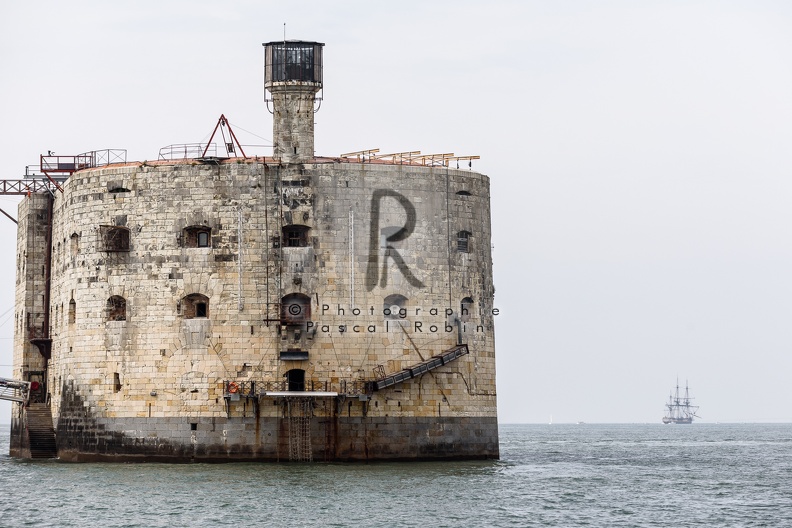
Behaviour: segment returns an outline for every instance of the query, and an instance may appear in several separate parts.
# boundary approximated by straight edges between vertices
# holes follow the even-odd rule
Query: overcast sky
[[[127,148],[129,160],[155,160],[161,146],[207,140],[221,112],[227,116],[243,144],[271,145],[272,121],[263,101],[263,42],[288,38],[325,42],[325,94],[316,122],[316,152],[322,156],[375,147],[384,152],[416,150],[482,156],[472,168],[491,177],[495,276],[499,414],[501,422],[659,422],[668,393],[677,378],[689,381],[704,422],[792,421],[792,277],[790,148],[792,129],[792,3],[779,1],[399,1],[140,1],[136,2],[0,0],[0,145],[4,179],[16,179],[44,153],[72,154],[109,148]],[[11,374],[16,225],[0,215],[0,362],[0,377]],[[17,198],[0,196],[0,207],[15,216]],[[0,401],[0,423],[9,423],[11,404]]]

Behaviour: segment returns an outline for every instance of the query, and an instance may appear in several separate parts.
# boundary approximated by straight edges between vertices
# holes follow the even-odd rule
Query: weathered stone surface
[[[45,325],[47,197],[29,195],[19,207],[14,377],[27,380],[31,372],[47,372],[45,389],[52,406],[61,457],[77,460],[141,457],[174,460],[288,459],[289,419],[284,402],[268,397],[225,400],[224,383],[255,384],[255,392],[290,388],[284,383],[292,369],[304,370],[306,388],[349,394],[347,398],[315,398],[310,411],[310,440],[314,460],[352,460],[498,457],[488,177],[473,172],[440,167],[343,162],[321,158],[298,166],[235,158],[213,166],[189,161],[128,164],[76,171],[54,198],[48,331],[52,341],[52,356],[47,364],[28,333]],[[356,393],[381,365],[388,375],[453,347],[459,339],[455,319],[463,321],[462,339],[471,353],[422,376],[359,400]],[[299,293],[309,300],[299,307],[309,323],[281,327],[281,298]],[[185,227],[208,227],[210,247],[185,247]],[[109,228],[129,229],[129,251],[108,251]],[[293,349],[309,352],[307,360],[281,361],[280,352]],[[304,241],[284,235],[283,225],[305,226]],[[111,296],[126,300],[124,317],[107,307]],[[398,294],[401,300],[391,316],[384,314]],[[469,313],[460,313],[464,298],[470,298]],[[23,446],[12,443],[12,452],[22,453]],[[459,232],[470,233],[461,244]],[[108,192],[121,187],[130,192]]]

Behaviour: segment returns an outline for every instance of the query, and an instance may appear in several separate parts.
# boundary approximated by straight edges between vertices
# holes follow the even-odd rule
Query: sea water
[[[294,527],[379,526],[451,527],[484,526],[595,526],[599,527],[792,526],[792,424],[596,425],[592,424],[501,425],[500,461],[345,464],[236,463],[230,464],[85,464],[11,459],[8,455],[9,426],[0,426],[0,526],[94,526],[109,527],[266,526]]]

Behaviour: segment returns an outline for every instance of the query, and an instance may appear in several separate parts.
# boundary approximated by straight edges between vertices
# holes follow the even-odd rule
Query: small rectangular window
[[[198,234],[197,243],[198,247],[209,247],[209,233],[207,232],[199,232]]]
[[[196,317],[207,317],[207,305],[208,304],[199,302],[200,303],[196,303]]]
[[[287,225],[282,228],[283,242],[284,247],[307,247],[309,229],[307,226],[301,225]]]
[[[465,252],[465,253],[469,252],[469,242],[470,232],[465,231],[461,231],[458,233],[457,246],[457,250],[460,252]]]

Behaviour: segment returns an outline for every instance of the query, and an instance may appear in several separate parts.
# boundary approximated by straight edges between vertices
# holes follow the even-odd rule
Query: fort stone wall
[[[194,160],[114,165],[75,172],[53,199],[49,332],[52,341],[46,387],[56,428],[59,455],[64,459],[260,460],[349,460],[498,457],[493,322],[494,318],[488,177],[471,171],[393,163],[365,163],[319,158],[309,163],[282,165],[269,160],[232,159],[208,164]],[[41,286],[29,277],[39,266],[40,227],[30,221],[47,201],[34,194],[21,203],[18,248],[26,271],[18,271],[16,369],[42,366],[42,356],[24,336],[24,314],[39,312]],[[372,390],[372,383],[462,344],[468,352],[450,363],[387,388]]]

